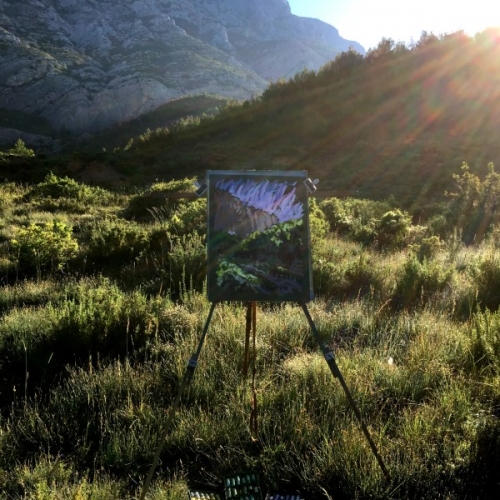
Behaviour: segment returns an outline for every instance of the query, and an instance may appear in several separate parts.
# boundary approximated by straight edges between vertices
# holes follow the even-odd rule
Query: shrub
[[[322,241],[314,248],[313,257],[313,278],[315,294],[319,297],[335,298],[339,300],[361,296],[382,291],[384,279],[380,264],[375,264],[374,260],[375,256],[368,254],[359,244],[332,237]]]
[[[32,224],[28,227],[19,229],[17,234],[16,239],[11,240],[11,246],[14,253],[18,255],[19,268],[21,272],[25,271],[29,273],[35,270],[39,276],[41,271],[47,271],[51,272],[62,269],[77,253],[79,247],[77,241],[73,238],[72,229],[61,222],[55,221],[42,224]]]
[[[452,283],[455,272],[453,268],[435,260],[429,260],[425,259],[421,262],[415,253],[411,253],[404,264],[400,273],[397,278],[396,285],[393,295],[393,304],[402,307],[412,307],[428,303],[431,297],[437,293],[443,291],[446,287]]]
[[[385,213],[376,225],[377,241],[378,248],[398,248],[404,243],[409,233],[411,224],[411,219],[408,214],[397,209]]]
[[[479,263],[474,277],[477,289],[477,302],[481,308],[487,308],[493,311],[497,309],[500,305],[500,258],[495,252],[479,262]]]
[[[5,313],[0,324],[0,375],[6,382],[6,386],[20,385],[25,377],[25,367],[29,372],[30,389],[51,382],[55,376],[63,375],[66,364],[71,363],[81,366],[88,365],[90,359],[94,362],[126,355],[139,351],[156,330],[159,309],[168,305],[168,300],[148,301],[145,295],[138,291],[127,293],[120,290],[117,285],[108,280],[89,280],[67,288],[65,297],[56,302],[49,302],[38,307],[16,307]],[[11,392],[0,395],[2,398],[13,396]]]
[[[157,223],[161,224],[163,230],[167,232],[171,235],[180,236],[195,233],[201,236],[206,234],[207,208],[206,198],[180,203],[165,205],[161,207],[151,209],[151,213],[154,217]]]
[[[55,199],[64,198],[70,198],[82,201],[90,195],[91,188],[68,177],[59,177],[50,172],[42,182],[36,185],[26,196],[27,199],[32,199],[36,197],[41,198],[46,197]]]
[[[137,223],[121,219],[102,219],[83,226],[79,238],[83,248],[87,264],[96,269],[102,269],[108,266],[115,268],[129,263],[140,255],[149,246],[148,235],[146,229]]]
[[[124,210],[123,214],[127,219],[146,220],[153,220],[155,210],[161,207],[167,217],[180,204],[186,203],[186,200],[168,199],[163,195],[174,192],[194,192],[195,188],[194,183],[196,178],[186,178],[182,180],[175,180],[167,182],[156,182],[146,189],[130,199],[128,205]]]
[[[343,201],[337,198],[330,198],[319,203],[319,207],[323,212],[332,232],[336,232],[341,235],[346,233],[350,230],[352,223],[351,215],[348,211]]]
[[[419,261],[424,263],[424,260],[429,260],[435,257],[444,245],[438,236],[431,236],[426,238],[422,238],[419,244],[413,245],[412,248],[415,252]]]
[[[309,198],[309,219],[311,242],[313,245],[318,242],[325,237],[328,231],[328,223],[325,216],[323,212],[320,208],[315,198]]]
[[[35,155],[34,151],[26,146],[23,140],[19,138],[16,142],[14,146],[14,147],[7,151],[7,154],[14,156],[27,157],[34,157]]]
[[[59,177],[52,173],[46,176],[44,181],[34,186],[24,197],[24,201],[35,201],[40,209],[48,211],[58,211],[62,210],[77,213],[86,213],[88,206],[109,205],[113,200],[113,195],[109,192],[101,188],[88,186],[68,177]]]
[[[378,231],[377,227],[378,221],[391,210],[391,201],[385,201],[381,202],[377,201],[348,198],[341,200],[337,198],[330,198],[320,202],[319,207],[323,212],[330,226],[330,230],[339,234],[344,235],[353,240],[361,243],[365,245],[370,245],[376,240]]]
[[[448,214],[448,221],[449,225],[461,231],[463,240],[467,245],[476,242],[481,242],[484,238],[500,220],[500,211],[498,205],[498,200],[500,193],[500,174],[495,172],[493,162],[487,165],[488,173],[483,181],[476,175],[471,173],[468,164],[464,162],[461,167],[463,171],[462,175],[454,174],[453,178],[456,183],[456,192],[446,193],[451,199]]]

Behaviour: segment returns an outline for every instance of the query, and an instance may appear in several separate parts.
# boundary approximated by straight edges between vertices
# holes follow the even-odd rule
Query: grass
[[[167,443],[161,466],[166,471],[183,466],[189,479],[214,486],[230,470],[256,468],[262,472],[269,489],[291,485],[319,496],[323,487],[332,495],[363,498],[414,498],[430,494],[436,482],[444,482],[453,494],[454,469],[470,465],[473,444],[486,416],[484,405],[474,397],[466,372],[461,375],[467,350],[467,331],[463,327],[450,337],[450,320],[429,311],[423,314],[406,314],[379,324],[388,333],[368,344],[365,337],[373,335],[368,304],[348,303],[343,324],[360,335],[337,350],[339,366],[371,428],[396,485],[400,483],[398,495],[386,486],[343,393],[308,338],[305,318],[292,306],[259,312],[258,375],[257,385],[261,452],[253,450],[247,423],[250,404],[248,380],[241,378],[243,308],[222,306],[215,315],[199,367]],[[160,326],[160,336],[168,340],[151,347],[144,362],[100,364],[70,370],[67,380],[53,387],[44,402],[22,400],[14,404],[12,415],[6,422],[10,445],[2,444],[2,456],[27,450],[48,457],[70,453],[75,467],[89,466],[122,475],[127,471],[144,472],[157,441],[159,426],[197,341],[203,317],[189,313],[190,304],[176,305],[169,318],[177,320],[170,333]],[[311,306],[322,332],[334,330],[338,317],[334,312],[323,316],[323,306]],[[287,345],[275,335],[286,330]],[[201,295],[192,298],[200,305]],[[195,468],[189,465],[196,455]]]
[[[387,482],[364,436],[347,397],[319,351],[301,307],[293,304],[258,304],[256,353],[244,378],[246,303],[217,304],[193,379],[184,396],[167,439],[148,499],[186,498],[189,486],[217,490],[225,476],[236,471],[257,470],[264,491],[299,491],[304,497],[345,499],[493,498],[497,486],[500,392],[500,321],[494,293],[497,280],[498,249],[493,238],[466,247],[452,231],[446,239],[431,240],[428,231],[403,220],[403,242],[382,248],[375,239],[380,204],[335,201],[324,212],[315,204],[312,210],[313,272],[317,297],[308,306],[322,342],[334,351],[336,361],[391,476]],[[211,306],[206,297],[203,200],[156,205],[144,194],[157,188],[168,191],[173,186],[155,185],[148,191],[116,195],[52,177],[36,185],[3,184],[1,212],[0,299],[0,498],[137,499],[192,353],[196,351]],[[11,239],[31,223],[43,227],[57,216],[78,243],[78,254],[58,269],[45,267],[33,272],[12,252]],[[32,202],[62,201],[72,210],[39,211]],[[362,209],[363,223],[344,224],[354,212]],[[248,420],[256,408],[258,429],[254,436]],[[71,203],[90,207],[90,214],[75,209]]]

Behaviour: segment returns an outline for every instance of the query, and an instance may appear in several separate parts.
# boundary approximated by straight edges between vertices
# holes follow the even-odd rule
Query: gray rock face
[[[264,90],[269,81],[291,76],[304,68],[316,70],[340,52],[352,47],[363,53],[363,48],[359,44],[342,39],[335,28],[317,20],[293,16],[287,0],[127,0],[0,0],[0,111],[20,112],[45,119],[55,130],[77,133],[100,130],[135,118],[171,100],[188,94],[211,93],[242,99],[257,95]]]

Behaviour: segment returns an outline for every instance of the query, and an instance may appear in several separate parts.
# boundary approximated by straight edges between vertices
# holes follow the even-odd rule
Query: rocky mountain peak
[[[211,93],[242,99],[258,95],[270,81],[283,77],[288,78],[304,68],[316,70],[340,52],[352,47],[363,53],[360,44],[342,39],[335,28],[318,20],[301,18],[293,15],[286,0],[104,0],[3,0],[0,4],[0,107],[11,115],[17,112],[44,120],[54,130],[81,133],[103,129],[139,116],[171,100],[188,94]]]

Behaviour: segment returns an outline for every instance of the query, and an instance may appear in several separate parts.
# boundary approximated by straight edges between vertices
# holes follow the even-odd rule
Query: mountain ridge
[[[260,94],[271,81],[292,76],[302,69],[316,70],[341,52],[351,47],[363,53],[362,45],[342,39],[335,28],[321,21],[293,15],[287,0],[151,0],[135,1],[125,4],[116,0],[27,0],[21,4],[17,1],[5,0],[0,4],[0,109],[8,113],[19,112],[48,122],[55,137],[62,133],[79,134],[99,131],[136,118],[174,99],[191,94],[215,94],[237,99],[247,99]],[[18,129],[15,122],[1,125],[11,129]]]

